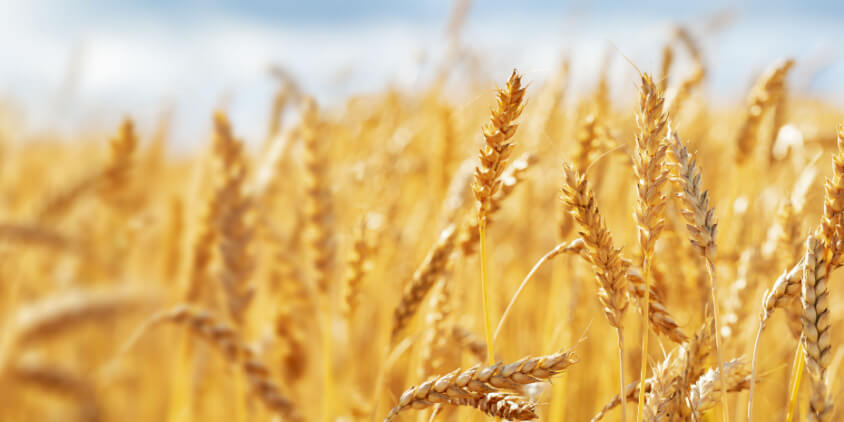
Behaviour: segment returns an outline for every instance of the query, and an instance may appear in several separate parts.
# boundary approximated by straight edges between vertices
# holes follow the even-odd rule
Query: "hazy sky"
[[[444,24],[451,7],[451,1],[362,1],[334,0],[225,2],[203,1],[176,2],[160,0],[129,2],[40,0],[0,0],[0,67],[0,99],[10,99],[23,110],[31,126],[76,127],[80,124],[113,126],[125,112],[142,121],[153,121],[165,103],[173,107],[178,124],[176,136],[184,142],[200,139],[208,132],[210,111],[226,97],[236,128],[249,138],[260,138],[274,85],[266,70],[271,63],[281,64],[323,103],[330,103],[354,92],[377,90],[389,84],[413,87],[423,84],[442,52]],[[564,51],[573,61],[573,78],[582,85],[591,80],[608,44],[646,70],[655,70],[672,22],[686,22],[701,37],[710,68],[710,93],[720,98],[742,95],[753,76],[772,61],[788,56],[797,58],[796,80],[814,93],[839,102],[844,96],[844,59],[840,41],[844,38],[844,2],[828,1],[807,2],[753,1],[734,5],[728,1],[566,2],[476,0],[463,35],[464,43],[483,57],[485,77],[500,80],[516,65],[532,80],[542,80],[552,72]],[[632,91],[631,67],[617,55],[612,76],[616,92]],[[706,35],[701,23],[714,12],[730,9],[733,22],[723,30]],[[825,70],[808,80],[812,67],[826,62]]]

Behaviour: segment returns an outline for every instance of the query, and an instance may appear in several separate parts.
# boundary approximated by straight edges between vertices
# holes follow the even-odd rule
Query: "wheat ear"
[[[416,312],[428,293],[446,269],[455,245],[456,231],[453,225],[443,230],[438,241],[432,248],[423,262],[413,275],[413,277],[405,287],[400,301],[394,311],[391,337],[394,343]]]
[[[610,325],[616,327],[619,351],[619,394],[623,395],[625,391],[623,349],[623,315],[627,307],[627,280],[626,269],[620,257],[620,250],[613,245],[612,237],[602,219],[593,193],[585,177],[570,164],[564,162],[563,169],[564,173],[563,198],[581,229],[580,234],[586,245],[586,257],[593,266],[598,286],[598,297]],[[626,416],[624,406],[622,406],[622,422]]]
[[[803,327],[802,345],[805,352],[805,365],[812,382],[812,390],[807,417],[807,421],[819,421],[824,422],[832,419],[833,411],[833,405],[829,392],[829,387],[827,377],[827,370],[832,357],[830,333],[830,321],[827,272],[828,267],[823,256],[824,250],[824,244],[811,235],[807,241],[801,300],[803,307],[802,319]]]
[[[485,216],[486,220],[487,229],[493,221],[493,216],[501,209],[502,205],[507,198],[511,196],[517,186],[521,184],[525,179],[525,174],[538,160],[534,154],[525,153],[513,161],[511,165],[503,172],[500,178],[500,186],[496,193],[489,200],[488,209]],[[477,253],[480,235],[479,228],[479,221],[475,218],[469,218],[461,228],[458,241],[463,256],[469,257]]]
[[[633,166],[637,181],[637,200],[634,214],[638,229],[638,238],[642,256],[642,264],[645,292],[642,319],[643,334],[641,354],[642,358],[640,379],[645,381],[647,373],[648,341],[649,337],[650,276],[655,243],[664,227],[663,212],[666,202],[665,196],[662,192],[662,187],[667,180],[668,171],[663,164],[666,153],[666,145],[661,142],[660,135],[667,122],[667,115],[663,113],[664,98],[649,74],[643,73],[641,77],[640,96],[640,107],[636,116],[637,132],[635,138],[636,146],[633,161]],[[640,387],[640,393],[637,411],[637,420],[641,421],[644,402],[644,389]],[[670,56],[670,48],[666,49]]]
[[[844,124],[839,129],[837,135],[838,152],[833,158],[833,177],[825,182],[824,213],[818,226],[815,235],[821,239],[824,246],[824,252],[822,257],[827,264],[826,273],[830,272],[839,266],[838,261],[842,252],[841,246],[842,232],[841,220],[844,213]],[[765,292],[759,328],[755,339],[752,361],[752,379],[755,379],[757,354],[760,339],[769,318],[777,308],[784,308],[793,300],[798,298],[802,289],[804,272],[807,263],[805,254],[800,260],[778,277],[771,288]],[[748,409],[749,421],[752,421],[752,402],[755,385],[751,382]]]
[[[127,348],[135,343],[143,333],[152,328],[163,323],[172,323],[186,326],[193,334],[208,341],[226,356],[231,363],[238,365],[257,396],[268,408],[288,420],[295,421],[303,421],[292,402],[280,392],[279,386],[272,380],[269,368],[261,362],[252,348],[243,342],[234,328],[222,322],[209,312],[182,305],[167,311],[161,312],[151,317],[129,342]]]
[[[451,336],[455,342],[468,351],[474,357],[477,362],[482,362],[487,361],[487,348],[486,344],[480,336],[472,332],[463,326],[455,324],[451,329]]]
[[[661,92],[665,92],[667,87],[672,66],[674,62],[674,52],[670,43],[667,43],[663,46],[660,67],[660,76],[657,82],[657,89]]]
[[[229,312],[233,320],[241,324],[254,295],[254,289],[249,283],[255,262],[250,249],[254,232],[254,221],[249,214],[253,200],[244,193],[245,187],[247,165],[242,143],[234,137],[230,124],[225,114],[219,112],[214,115],[214,139],[213,148],[220,161],[221,182],[215,194],[215,201],[220,205],[214,223],[216,228],[219,254],[222,264],[219,279],[224,292]]]
[[[773,105],[776,94],[782,89],[786,76],[794,64],[794,60],[788,59],[776,64],[765,72],[755,84],[748,98],[743,120],[736,138],[737,151],[736,162],[741,165],[749,158],[757,142],[763,114]]]
[[[131,173],[133,169],[133,163],[138,145],[138,140],[132,120],[127,117],[123,121],[116,136],[109,140],[109,157],[108,162],[103,172],[103,179],[100,185],[100,193],[104,199],[111,200],[117,200],[118,195],[127,188]]]
[[[725,363],[719,368],[715,368],[708,371],[698,379],[692,387],[686,400],[691,411],[691,421],[700,421],[704,412],[713,407],[726,396],[725,392],[745,390],[750,384],[750,369],[745,361],[739,358]]]
[[[364,217],[356,227],[354,232],[352,246],[347,258],[346,267],[343,283],[343,301],[341,311],[348,323],[352,322],[358,306],[361,287],[363,280],[370,268],[371,264],[371,260],[370,255],[375,251],[375,247],[370,243],[366,220]]]
[[[682,142],[677,134],[669,129],[668,141],[674,158],[676,170],[676,182],[681,190],[678,196],[683,203],[682,213],[686,221],[692,245],[699,250],[705,261],[710,284],[711,304],[713,310],[715,347],[720,369],[723,373],[723,359],[720,340],[721,332],[716,276],[714,265],[716,249],[715,238],[717,225],[715,221],[714,209],[710,208],[708,192],[703,189],[702,177],[700,171],[696,169],[696,162],[694,156]],[[722,413],[724,421],[729,421],[729,412],[726,395],[722,395]],[[721,376],[722,391],[726,391],[725,379]]]
[[[562,351],[557,353],[540,357],[527,357],[507,365],[500,363],[485,367],[476,366],[465,370],[456,370],[448,374],[431,379],[404,392],[396,405],[388,414],[384,421],[389,421],[404,410],[425,408],[435,404],[453,404],[460,400],[477,398],[478,394],[494,393],[503,390],[517,390],[520,386],[548,380],[565,370],[577,362],[577,356],[572,351]]]
[[[320,139],[321,127],[318,107],[313,98],[307,97],[304,101],[300,131],[304,147],[304,154],[303,163],[305,167],[307,242],[314,287],[321,293],[325,293],[330,289],[329,282],[333,268],[335,255],[335,242],[333,236],[333,209],[329,185],[327,163],[328,163],[326,139]]]

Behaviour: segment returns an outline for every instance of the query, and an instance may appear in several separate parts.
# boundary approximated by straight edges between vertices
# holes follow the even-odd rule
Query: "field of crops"
[[[844,110],[807,97],[788,82],[798,63],[785,56],[757,75],[740,103],[712,105],[705,89],[711,69],[730,63],[708,63],[695,35],[678,25],[669,39],[652,41],[662,58],[657,69],[639,68],[612,49],[593,86],[572,87],[569,56],[542,81],[514,69],[495,69],[496,81],[476,78],[457,95],[450,69],[474,65],[471,53],[454,45],[438,76],[422,89],[391,88],[320,105],[293,79],[279,71],[264,138],[244,140],[224,109],[208,111],[208,137],[196,148],[174,154],[168,134],[168,115],[151,127],[137,125],[130,114],[108,134],[91,130],[72,136],[25,132],[12,105],[0,109],[0,421],[479,421],[483,420],[614,421],[834,421],[840,416],[843,317],[840,268],[844,258]],[[632,68],[627,86],[609,84],[610,65]]]

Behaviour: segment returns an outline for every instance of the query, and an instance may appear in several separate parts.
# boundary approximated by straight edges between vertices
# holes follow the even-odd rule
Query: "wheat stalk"
[[[514,147],[513,143],[508,141],[515,133],[518,126],[514,122],[524,110],[524,95],[525,89],[521,85],[521,76],[514,69],[504,89],[498,91],[496,108],[492,110],[489,121],[485,124],[482,131],[485,142],[479,152],[480,165],[476,167],[474,182],[472,187],[478,206],[477,216],[480,251],[482,300],[485,334],[488,350],[488,358],[492,360],[493,348],[489,304],[489,294],[486,257],[486,233],[487,217],[492,207],[492,198],[500,188],[501,182],[500,178]]]
[[[633,166],[637,182],[637,199],[634,217],[637,223],[639,244],[642,255],[642,265],[645,290],[642,321],[643,333],[642,347],[641,380],[646,379],[649,334],[650,280],[654,246],[664,226],[663,215],[666,199],[661,187],[667,180],[668,171],[663,164],[667,146],[660,141],[660,134],[667,123],[667,116],[663,112],[664,99],[659,89],[654,83],[650,75],[644,72],[641,76],[640,97],[640,104],[636,119],[638,131],[635,137],[636,146],[633,161]],[[644,402],[644,389],[640,388],[640,392],[637,419],[641,421]],[[664,72],[667,74],[670,63],[664,63]],[[669,56],[671,50],[667,49]],[[669,62],[670,58],[664,57]]]

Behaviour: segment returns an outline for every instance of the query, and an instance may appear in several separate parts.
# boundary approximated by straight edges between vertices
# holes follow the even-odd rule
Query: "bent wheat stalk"
[[[499,322],[493,335],[492,341],[495,342],[516,301],[527,284],[531,279],[537,270],[546,262],[563,253],[578,253],[584,249],[585,245],[582,239],[575,239],[574,241],[561,243],[555,247],[539,259],[526,276],[515,292],[504,312]]]
[[[227,357],[231,363],[239,366],[256,395],[268,408],[288,420],[295,421],[303,421],[296,408],[292,402],[280,392],[279,386],[271,379],[270,370],[264,363],[260,361],[252,348],[243,342],[233,327],[219,321],[214,315],[209,312],[183,305],[154,315],[143,325],[127,343],[124,350],[133,346],[145,332],[163,323],[171,323],[187,326],[191,333],[208,341]]]

